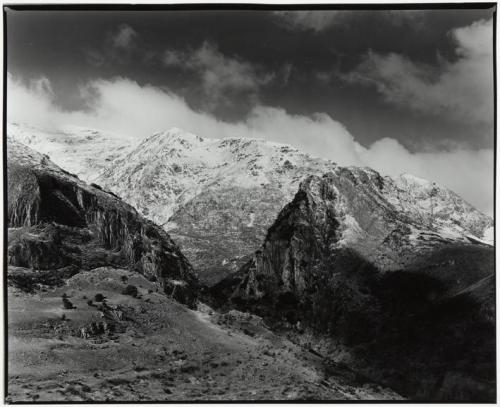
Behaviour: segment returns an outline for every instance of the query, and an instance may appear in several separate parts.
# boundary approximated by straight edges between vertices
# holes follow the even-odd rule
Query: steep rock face
[[[491,400],[494,396],[494,298],[491,286],[494,270],[494,252],[493,247],[459,233],[411,216],[388,199],[384,185],[385,180],[370,170],[338,168],[322,177],[311,176],[304,181],[292,202],[285,207],[269,230],[263,245],[239,272],[218,284],[212,289],[215,299],[222,305],[225,295],[230,295],[234,304],[246,310],[250,310],[275,322],[284,321],[286,326],[298,326],[328,337],[326,352],[358,368],[371,377],[412,398],[431,399]],[[462,387],[456,396],[449,396],[461,383]],[[347,349],[339,356],[338,349]]]
[[[272,279],[277,278],[283,282],[285,288],[296,289],[300,293],[308,289],[306,279],[312,274],[316,261],[331,257],[334,252],[353,251],[382,271],[397,270],[408,267],[423,255],[434,250],[438,245],[453,243],[470,243],[470,239],[456,231],[443,230],[439,222],[429,224],[427,218],[421,219],[395,205],[392,197],[386,193],[387,180],[374,171],[366,169],[338,167],[332,172],[326,174],[322,177],[314,176],[308,177],[301,185],[293,201],[282,210],[269,230],[262,250],[257,252],[255,262],[257,268]]]
[[[32,151],[28,147],[9,139],[8,146],[8,183],[9,265],[39,269],[57,268],[74,266],[85,269],[92,269],[100,266],[111,265],[133,269],[151,279],[156,279],[167,293],[189,305],[194,305],[197,293],[197,283],[190,264],[165,231],[142,217],[130,206],[117,197],[103,190],[95,184],[89,186],[70,174],[58,168],[46,157]]]

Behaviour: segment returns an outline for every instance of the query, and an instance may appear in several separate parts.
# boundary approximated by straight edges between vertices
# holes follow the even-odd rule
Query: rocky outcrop
[[[275,325],[314,332],[312,338],[327,337],[320,349],[339,361],[348,363],[375,380],[389,386],[411,398],[430,400],[457,398],[463,400],[494,400],[494,295],[491,284],[494,272],[494,251],[491,246],[472,240],[459,233],[444,232],[440,227],[414,217],[394,204],[384,192],[384,179],[371,170],[338,168],[322,177],[312,176],[303,181],[294,199],[282,210],[269,230],[262,246],[239,272],[215,286],[212,291],[220,305],[222,293],[230,293],[232,302],[241,309],[259,314]],[[464,384],[457,396],[450,395],[460,383]]]
[[[384,193],[384,181],[374,170],[339,168],[321,177],[312,176],[303,181],[293,201],[284,208],[268,231],[262,249],[257,251],[250,266],[254,272],[249,273],[249,281],[245,286],[248,294],[259,296],[278,287],[300,295],[309,291],[316,282],[315,273],[318,268],[330,263],[329,269],[340,258],[356,256],[381,272],[407,269],[424,256],[433,252],[439,247],[454,244],[468,244],[471,240],[458,233],[441,233],[439,227],[433,227],[401,210],[390,201]]]
[[[90,269],[107,265],[133,269],[151,279],[157,280],[166,293],[189,305],[194,305],[197,293],[197,283],[190,264],[165,231],[140,215],[130,206],[114,195],[103,190],[96,185],[87,185],[74,176],[58,168],[45,157],[31,151],[20,143],[10,140],[8,144],[8,183],[9,265],[39,269],[59,268],[74,265],[83,269]]]

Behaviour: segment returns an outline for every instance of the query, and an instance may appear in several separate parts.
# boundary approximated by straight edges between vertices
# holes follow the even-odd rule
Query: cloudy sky
[[[309,11],[263,10],[63,11],[7,9],[8,120],[46,127],[72,124],[109,130],[142,138],[154,131],[180,127],[205,137],[257,137],[292,144],[312,154],[332,159],[343,165],[367,165],[389,175],[407,172],[436,181],[456,191],[478,208],[489,214],[493,212],[493,7],[480,9],[404,10],[322,10]]]

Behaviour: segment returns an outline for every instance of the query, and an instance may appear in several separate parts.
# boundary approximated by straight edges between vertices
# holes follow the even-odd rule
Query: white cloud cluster
[[[402,107],[408,108],[420,113],[432,115],[444,115],[450,119],[464,122],[493,125],[493,37],[492,20],[486,21],[482,20],[465,27],[450,31],[451,38],[455,41],[457,60],[448,61],[441,58],[437,68],[413,62],[404,56],[394,53],[385,55],[369,52],[358,67],[352,72],[344,76],[347,81],[375,86],[387,102]]]
[[[233,57],[229,57],[223,54],[212,44],[208,42],[204,42],[198,49],[188,52],[184,52],[173,50],[167,50],[164,55],[163,62],[167,66],[175,66],[195,71],[200,77],[204,94],[209,104],[208,108],[213,108],[223,101],[227,92],[240,92],[252,95],[257,95],[259,88],[274,79],[275,75],[272,73],[261,73],[257,67],[246,61]]]
[[[379,140],[368,148],[361,146],[343,125],[326,114],[316,114],[312,116],[292,115],[281,109],[257,105],[245,121],[238,123],[229,123],[218,120],[209,114],[193,111],[182,98],[165,90],[150,86],[142,86],[131,80],[120,78],[113,80],[99,80],[89,83],[82,91],[83,95],[92,95],[94,102],[92,111],[63,112],[53,104],[50,89],[45,80],[45,86],[25,85],[9,75],[7,100],[8,120],[28,123],[36,126],[55,127],[65,124],[70,124],[107,130],[134,136],[140,139],[156,131],[179,127],[204,137],[216,138],[235,137],[261,138],[273,141],[291,144],[313,155],[331,159],[342,165],[371,166],[384,174],[395,175],[406,172],[435,181],[451,188],[484,212],[491,214],[493,201],[493,150],[475,151],[457,148],[449,151],[439,152],[411,153],[394,139]]]

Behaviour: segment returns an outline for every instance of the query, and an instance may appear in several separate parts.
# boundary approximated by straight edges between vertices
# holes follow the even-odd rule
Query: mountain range
[[[213,285],[242,266],[248,259],[249,254],[258,248],[280,209],[292,200],[303,178],[309,175],[321,175],[341,168],[333,162],[305,154],[291,146],[255,139],[206,139],[175,128],[165,132],[158,132],[138,143],[126,137],[121,138],[115,134],[68,126],[58,131],[35,131],[22,125],[12,125],[7,129],[11,137],[48,155],[57,164],[87,181],[96,183],[113,192],[137,209],[144,216],[165,228],[180,246],[193,265],[202,283]],[[411,221],[445,237],[463,237],[492,242],[492,219],[481,213],[451,191],[434,183],[406,174],[396,178],[384,177],[367,168],[363,173],[376,178],[380,186],[380,193],[395,210],[406,214]]]
[[[493,220],[441,185],[407,174],[388,178],[369,168],[343,167],[331,161],[304,154],[292,146],[254,139],[206,139],[175,128],[154,134],[138,142],[111,133],[68,126],[63,129],[44,131],[13,123],[8,128],[8,201],[10,281],[18,288],[34,284],[29,270],[53,270],[67,284],[82,273],[104,268],[120,268],[154,283],[163,295],[198,310],[197,318],[216,320],[227,327],[242,329],[245,335],[276,335],[329,361],[323,371],[336,377],[343,368],[404,396],[420,400],[491,400],[495,398],[495,325]],[[215,309],[204,313],[205,302]],[[112,281],[113,271],[103,272]],[[384,389],[373,397],[385,397]]]

